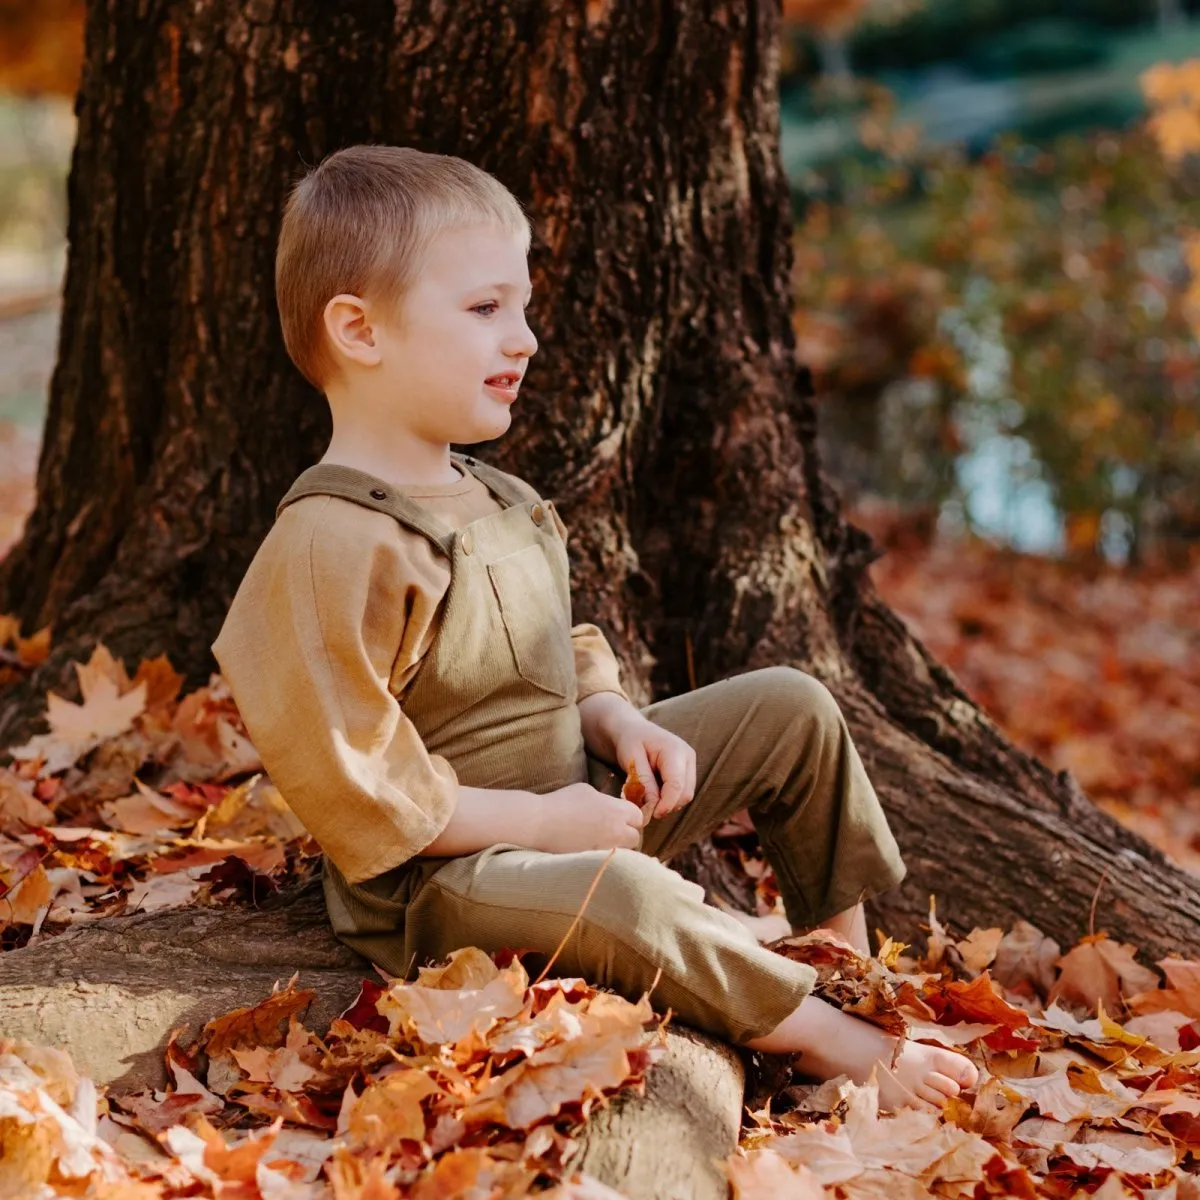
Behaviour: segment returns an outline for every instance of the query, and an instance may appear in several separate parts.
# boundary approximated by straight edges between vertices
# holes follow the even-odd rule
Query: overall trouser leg
[[[655,704],[644,710],[649,718],[687,741],[697,752],[697,797],[682,809],[649,823],[643,834],[642,851],[665,861],[704,837],[739,810],[748,809],[766,857],[775,871],[787,919],[796,930],[813,926],[900,882],[906,871],[884,813],[834,697],[817,678],[789,667],[775,667],[739,675]]]

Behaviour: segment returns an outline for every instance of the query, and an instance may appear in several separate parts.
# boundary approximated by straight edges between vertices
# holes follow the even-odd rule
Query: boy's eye
[[[498,306],[495,302],[486,302],[483,304],[473,306],[472,311],[479,312],[485,309],[492,311],[495,311]]]

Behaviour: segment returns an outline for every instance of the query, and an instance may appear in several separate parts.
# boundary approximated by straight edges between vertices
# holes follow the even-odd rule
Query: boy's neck
[[[384,428],[369,428],[335,423],[333,435],[320,463],[343,465],[365,472],[397,487],[449,484],[460,480],[463,474],[452,462],[449,444],[431,444],[401,426],[394,424]]]

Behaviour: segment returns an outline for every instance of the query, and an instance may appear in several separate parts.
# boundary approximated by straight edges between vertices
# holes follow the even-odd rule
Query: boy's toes
[[[948,1095],[937,1089],[931,1084],[927,1082],[918,1086],[915,1090],[915,1095],[922,1103],[913,1107],[926,1107],[940,1112],[948,1099]]]
[[[974,1087],[978,1080],[978,1071],[974,1064],[963,1055],[952,1051],[942,1051],[930,1065],[931,1069],[955,1085],[954,1090],[948,1094],[956,1094],[960,1090],[969,1090]]]
[[[940,1072],[934,1072],[926,1077],[925,1083],[928,1087],[937,1091],[943,1097],[953,1097],[958,1095],[962,1089],[957,1081]]]
[[[972,1090],[978,1082],[979,1072],[975,1064],[962,1055],[955,1055],[955,1069],[949,1073],[958,1083],[962,1090]]]

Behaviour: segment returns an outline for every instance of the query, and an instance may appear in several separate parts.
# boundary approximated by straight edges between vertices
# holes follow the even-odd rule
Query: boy
[[[750,672],[638,711],[621,689],[615,656],[595,625],[571,625],[566,532],[554,509],[526,483],[449,449],[501,436],[537,342],[527,323],[529,223],[515,198],[494,178],[460,159],[396,147],[355,146],[328,157],[296,186],[285,206],[275,280],[285,344],[294,362],[330,403],[334,432],[325,456],[294,483],[239,589],[213,650],[273,782],[325,851],[325,900],[337,936],[395,976],[462,946],[531,949],[531,969],[555,951],[594,880],[595,891],[556,967],[637,998],[659,977],[652,999],[688,1023],[754,1049],[797,1055],[805,1072],[866,1079],[879,1062],[881,1103],[938,1105],[977,1081],[974,1065],[956,1052],[906,1042],[889,1074],[896,1039],[809,994],[816,972],[762,948],[741,922],[711,906],[664,861],[747,806],[776,872],[791,925],[832,929],[869,953],[861,900],[899,881],[905,870],[835,700],[815,678],[786,667]],[[644,810],[617,794],[630,763],[648,788]]]

